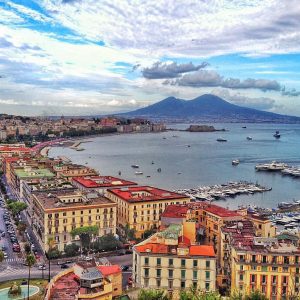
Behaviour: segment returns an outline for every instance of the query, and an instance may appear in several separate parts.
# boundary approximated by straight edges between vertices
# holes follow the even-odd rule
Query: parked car
[[[92,257],[87,256],[83,259],[85,259],[85,261],[91,261],[92,259]]]
[[[61,267],[61,269],[65,269],[69,268],[69,266],[65,264],[62,264]]]
[[[46,270],[46,266],[44,265],[39,265],[38,268],[40,270]]]

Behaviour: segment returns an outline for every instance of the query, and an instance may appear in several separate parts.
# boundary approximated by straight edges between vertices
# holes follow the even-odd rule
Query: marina
[[[290,166],[287,164],[280,162],[272,161],[271,163],[259,164],[255,166],[256,171],[262,171],[275,172],[279,172],[283,175],[287,175],[295,177],[300,177],[300,167],[294,166]]]
[[[268,188],[260,185],[245,181],[241,181],[237,182],[230,182],[226,184],[215,185],[211,186],[205,186],[196,188],[188,189],[181,189],[175,190],[175,192],[187,195],[187,196],[191,197],[192,200],[196,201],[200,200],[201,201],[209,201],[226,200],[226,198],[231,197],[242,194],[247,194],[262,193],[271,190],[273,188]]]

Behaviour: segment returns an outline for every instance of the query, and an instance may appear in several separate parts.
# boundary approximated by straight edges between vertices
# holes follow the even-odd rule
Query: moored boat
[[[227,142],[227,139],[222,138],[218,138],[217,141],[220,142]]]
[[[237,159],[232,161],[232,165],[236,166],[237,165],[241,162]]]

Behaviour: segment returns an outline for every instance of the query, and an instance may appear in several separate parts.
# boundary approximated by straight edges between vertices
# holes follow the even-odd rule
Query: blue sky
[[[151,104],[169,96],[185,99],[191,99],[205,93],[213,93],[232,103],[275,112],[300,116],[300,6],[298,0],[283,1],[279,0],[228,0],[184,1],[184,5],[176,1],[164,0],[156,1],[32,0],[0,0],[0,111],[6,113],[33,115],[80,115],[110,113],[131,110]]]

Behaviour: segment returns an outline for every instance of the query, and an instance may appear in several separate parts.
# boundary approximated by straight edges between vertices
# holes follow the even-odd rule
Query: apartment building
[[[193,287],[205,291],[214,291],[216,287],[216,256],[212,246],[198,245],[192,243],[189,239],[184,236],[183,225],[175,224],[177,225],[171,225],[163,231],[157,233],[133,248],[133,280],[138,287],[145,288],[161,288],[166,289],[172,292]]]
[[[111,200],[117,203],[118,211],[117,209],[118,223],[124,226],[128,224],[130,228],[135,229],[137,237],[141,237],[144,231],[153,228],[158,228],[161,214],[168,205],[175,204],[185,204],[190,202],[190,198],[184,195],[148,186],[137,186],[133,187],[111,189],[107,190],[107,197]]]
[[[117,205],[110,200],[96,193],[84,193],[76,189],[74,190],[63,190],[47,192],[34,192],[31,196],[32,217],[31,222],[33,228],[44,250],[48,251],[48,241],[50,237],[55,239],[58,250],[63,251],[66,244],[73,242],[79,241],[79,237],[72,237],[71,232],[74,228],[97,225],[99,229],[98,237],[109,233],[116,234],[116,217]]]

